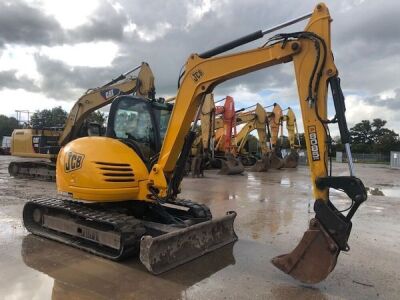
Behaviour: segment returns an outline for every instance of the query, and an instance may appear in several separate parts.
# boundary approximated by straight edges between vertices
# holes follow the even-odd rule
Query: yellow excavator
[[[283,111],[287,110],[286,114],[282,116],[281,123],[281,137],[283,137],[283,124],[285,121],[288,134],[289,145],[290,149],[288,154],[284,158],[284,168],[296,168],[298,164],[299,158],[298,150],[300,147],[300,142],[298,130],[297,126],[296,117],[292,109],[289,107]],[[281,141],[281,145],[284,143]]]
[[[55,181],[56,173],[55,171],[57,155],[61,147],[65,145],[70,141],[79,137],[87,135],[100,135],[101,128],[99,124],[87,124],[86,119],[90,113],[109,104],[118,96],[132,93],[140,97],[155,98],[154,77],[149,65],[144,62],[142,64],[123,74],[99,88],[90,89],[76,102],[71,110],[64,126],[56,128],[39,128],[17,129],[12,132],[11,153],[15,157],[34,158],[38,158],[43,160],[23,161],[15,161],[10,163],[8,169],[11,176],[19,178],[31,178]],[[138,70],[137,76],[132,75]]]
[[[327,7],[321,3],[311,13],[264,31],[260,30],[203,53],[190,55],[179,77],[178,91],[173,108],[164,103],[131,96],[118,96],[111,104],[106,136],[78,138],[64,145],[57,158],[57,186],[61,198],[44,197],[27,201],[23,210],[24,225],[31,232],[112,259],[117,259],[138,253],[141,261],[150,271],[158,274],[236,240],[233,225],[236,213],[229,211],[225,217],[213,219],[209,209],[204,205],[178,199],[185,163],[196,135],[196,124],[204,99],[218,84],[235,77],[283,63],[293,62],[302,113],[313,190],[315,215],[299,244],[291,253],[275,257],[271,262],[284,272],[303,282],[316,283],[324,279],[334,269],[340,251],[349,251],[348,240],[352,225],[351,220],[359,206],[368,196],[361,180],[355,177],[351,157],[349,135],[345,115],[345,104],[336,67],[333,60],[330,32],[331,18]],[[349,157],[350,176],[332,176],[328,162],[328,123],[338,122],[342,141]],[[304,31],[277,34],[271,37],[261,46],[250,50],[219,55],[234,48],[259,39],[276,30],[306,18],[310,19]],[[331,188],[343,191],[351,200],[352,204],[345,215],[343,211],[339,211],[329,199],[329,192]],[[335,119],[327,119],[327,99],[329,85],[336,112]]]
[[[281,121],[283,114],[281,106],[277,103],[274,103],[272,113],[268,115],[267,121],[267,125],[270,129],[270,151],[269,156],[270,164],[271,168],[280,169],[284,167],[284,161],[282,157],[280,141],[278,140],[281,125]]]
[[[236,136],[234,140],[236,144],[237,148],[237,155],[240,156],[243,163],[248,166],[252,166],[251,170],[260,172],[265,171],[269,168],[269,158],[265,159],[269,156],[269,150],[267,146],[266,124],[267,114],[264,107],[261,104],[257,103],[254,109],[250,111],[246,111],[237,115],[236,121],[237,125],[245,124]],[[261,150],[262,159],[258,161],[255,157],[251,157],[248,153],[243,153],[246,142],[249,135],[253,130],[257,130],[258,137],[259,143]]]

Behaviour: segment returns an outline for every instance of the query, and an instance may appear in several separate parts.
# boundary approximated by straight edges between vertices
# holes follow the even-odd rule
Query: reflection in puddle
[[[291,182],[290,178],[286,177],[282,177],[280,183],[280,185],[285,186],[291,186]]]
[[[31,235],[23,237],[21,255],[25,264],[31,268],[54,278],[54,285],[52,289],[53,299],[180,299],[187,289],[194,286],[203,280],[211,277],[216,273],[236,263],[233,253],[233,243],[218,249],[213,252],[156,277],[150,273],[139,263],[138,259],[131,259],[118,263],[83,253],[79,250]]]

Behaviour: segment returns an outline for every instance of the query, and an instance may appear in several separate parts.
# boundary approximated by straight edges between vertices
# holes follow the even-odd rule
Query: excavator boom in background
[[[262,105],[258,103],[255,105],[255,109],[248,111],[243,112],[237,115],[237,125],[245,124],[237,135],[235,139],[237,146],[237,154],[241,159],[245,165],[252,166],[251,170],[260,172],[261,171],[267,171],[269,167],[269,160],[262,159],[267,156],[269,151],[267,145],[266,125],[267,113]],[[257,161],[256,157],[252,157],[249,153],[244,154],[244,149],[249,135],[253,130],[257,130],[258,138],[262,157],[261,161]]]
[[[39,128],[17,129],[12,132],[11,153],[14,156],[28,158],[38,158],[43,160],[21,161],[15,161],[10,163],[8,169],[11,176],[22,178],[31,178],[54,181],[56,176],[55,167],[55,162],[60,148],[72,140],[89,134],[100,135],[101,128],[102,124],[92,124],[96,126],[92,126],[84,122],[90,113],[109,104],[118,96],[132,93],[140,97],[155,98],[154,76],[148,64],[144,62],[142,64],[123,74],[99,88],[90,89],[75,103],[68,116],[64,126],[56,128]],[[135,78],[130,74],[139,70],[138,74]]]
[[[290,147],[289,152],[284,158],[284,168],[296,168],[298,164],[299,158],[298,150],[300,147],[300,142],[298,130],[297,126],[296,117],[292,109],[288,106],[286,115],[283,115],[281,121],[281,136],[283,139],[283,124],[285,121],[288,134],[289,146]],[[281,140],[281,145],[283,144],[283,140]]]
[[[315,216],[303,238],[293,252],[274,258],[272,262],[278,268],[303,282],[314,283],[321,281],[334,269],[340,251],[349,251],[347,243],[352,225],[351,220],[359,206],[366,198],[366,191],[360,179],[354,176],[353,165],[349,164],[350,176],[331,176],[328,170],[328,137],[327,100],[328,86],[331,87],[341,138],[351,163],[349,136],[346,122],[344,99],[340,86],[340,81],[331,50],[330,27],[331,20],[328,9],[324,4],[318,4],[313,13],[300,17],[296,21],[311,17],[304,31],[278,34],[268,39],[264,46],[245,51],[219,55],[234,48],[256,40],[277,29],[282,29],[284,25],[263,31],[259,31],[200,54],[192,54],[188,59],[180,76],[178,91],[173,108],[164,103],[127,96],[118,97],[111,105],[106,137],[85,137],[71,141],[62,148],[57,158],[57,186],[65,201],[50,198],[28,201],[24,207],[24,224],[31,232],[50,238],[108,257],[116,259],[139,252],[142,263],[152,272],[159,273],[237,240],[232,227],[236,213],[230,212],[224,217],[213,219],[207,207],[185,200],[178,199],[186,161],[196,134],[196,123],[205,97],[219,84],[232,78],[282,63],[293,61],[306,139],[313,191]],[[352,205],[347,214],[337,210],[329,198],[330,188],[344,191],[351,199]],[[162,130],[169,118],[167,130]]]
[[[201,125],[201,131],[191,147],[195,149],[191,165],[191,171],[193,176],[198,176],[201,172],[201,166],[205,165],[207,160],[210,165],[220,168],[219,174],[224,175],[234,175],[243,173],[244,168],[240,161],[234,157],[235,149],[232,140],[232,136],[236,136],[236,112],[233,98],[229,96],[215,102],[213,94],[208,94],[204,101],[199,118]],[[223,105],[215,105],[216,102],[225,101]]]

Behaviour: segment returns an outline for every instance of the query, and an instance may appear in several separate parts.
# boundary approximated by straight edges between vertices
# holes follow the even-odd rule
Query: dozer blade
[[[340,250],[336,243],[323,228],[317,219],[311,219],[309,228],[304,234],[303,238],[297,246],[291,253],[278,256],[272,259],[272,264],[287,274],[300,281],[309,284],[317,283],[325,279],[334,268],[335,267]]]
[[[178,230],[155,237],[147,236],[142,237],[140,245],[140,260],[151,273],[156,274],[162,273],[226,245],[234,242],[238,239],[235,233],[233,225],[236,214],[235,212],[228,212],[226,216],[197,224]]]
[[[275,152],[272,152],[270,155],[270,160],[271,168],[276,169],[280,169],[284,167],[284,163],[283,159],[278,156]]]
[[[284,159],[284,167],[287,168],[296,168],[298,164],[299,156],[299,155],[296,150],[292,150]]]
[[[221,160],[221,168],[218,174],[223,175],[235,175],[240,174],[244,172],[244,167],[242,163],[239,160],[235,159],[230,159],[226,160]]]

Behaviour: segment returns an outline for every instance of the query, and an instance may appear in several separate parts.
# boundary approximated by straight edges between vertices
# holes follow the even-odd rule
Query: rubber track
[[[46,162],[38,162],[30,161],[24,162],[20,161],[22,162],[11,162],[9,166],[9,175],[19,179],[31,179],[44,181],[55,182],[56,180],[56,166],[54,163]],[[22,172],[21,173],[21,169],[29,169],[42,170],[45,172],[49,172],[50,174],[48,175],[34,174],[27,172],[28,173]],[[16,174],[11,174],[10,169],[13,165],[19,166],[18,167],[18,173]]]
[[[66,244],[112,260],[120,260],[137,254],[139,250],[141,237],[147,232],[140,220],[132,216],[120,212],[116,212],[112,209],[106,208],[100,205],[88,204],[53,198],[42,197],[31,200],[26,203],[24,207],[23,214],[24,225],[31,233],[54,240],[61,242]],[[33,209],[38,208],[50,215],[63,215],[85,221],[90,221],[91,226],[96,225],[100,228],[105,226],[114,228],[112,229],[121,235],[121,246],[119,250],[113,249],[84,239],[46,228],[41,226],[33,220]],[[213,219],[210,210],[206,205],[197,203],[189,200],[174,200],[168,202],[170,203],[190,208],[190,212],[194,219],[199,218],[203,221]]]
[[[95,208],[91,207],[87,204],[69,201],[60,200],[55,198],[47,198],[43,197],[29,201],[25,204],[23,214],[24,224],[27,229],[34,234],[55,240],[106,258],[113,260],[119,260],[126,257],[134,255],[139,249],[140,238],[145,232],[144,227],[138,219],[128,215],[107,210],[106,212],[100,205]],[[98,225],[98,227],[112,227],[121,237],[121,246],[119,250],[110,248],[78,237],[72,236],[43,227],[34,222],[32,217],[34,208],[46,210],[49,215],[57,215],[61,214],[82,220],[89,221],[91,225]]]

